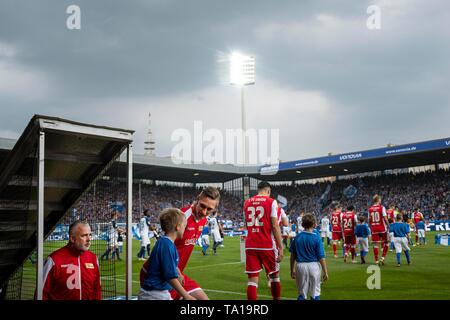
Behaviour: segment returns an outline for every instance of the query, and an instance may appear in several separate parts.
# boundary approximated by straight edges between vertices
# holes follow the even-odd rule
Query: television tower
[[[148,125],[147,138],[145,142],[144,153],[145,155],[150,156],[155,156],[155,142],[153,138],[153,134],[151,130],[151,113],[149,113],[148,118]]]

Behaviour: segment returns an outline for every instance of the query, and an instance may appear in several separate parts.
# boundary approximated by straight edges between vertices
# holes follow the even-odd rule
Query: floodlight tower
[[[247,163],[246,150],[246,137],[245,133],[246,129],[245,104],[244,103],[244,87],[248,85],[255,85],[255,60],[254,56],[249,56],[243,55],[237,52],[233,52],[230,56],[230,84],[235,85],[240,87],[241,91],[241,115],[242,137],[242,141],[243,163],[245,166]]]

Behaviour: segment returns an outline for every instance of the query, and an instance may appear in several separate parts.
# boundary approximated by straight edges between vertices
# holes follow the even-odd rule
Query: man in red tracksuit
[[[44,266],[44,277],[43,300],[101,300],[101,292],[100,275],[97,257],[95,254],[89,251],[90,241],[92,236],[89,224],[78,220],[71,224],[69,231],[69,243],[65,246],[53,252],[48,258]]]

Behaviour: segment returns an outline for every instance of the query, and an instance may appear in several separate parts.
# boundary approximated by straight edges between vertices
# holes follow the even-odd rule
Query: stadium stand
[[[260,180],[273,181],[273,197],[282,196],[287,198],[287,212],[293,222],[301,210],[314,213],[318,216],[329,212],[333,202],[339,202],[345,206],[352,203],[360,213],[366,211],[374,194],[379,192],[385,205],[393,203],[408,212],[418,206],[427,219],[448,220],[450,212],[450,138],[412,144],[283,163],[267,174],[266,167],[238,167],[231,165],[182,164],[177,166],[168,158],[146,157],[142,155],[133,155],[133,222],[137,222],[143,209],[149,209],[152,213],[152,223],[156,223],[158,213],[165,207],[181,207],[193,201],[202,186],[213,183],[221,188],[220,219],[232,220],[237,228],[242,221],[242,204],[245,197],[244,191],[253,195]],[[10,286],[23,280],[23,265],[26,259],[31,257],[36,247],[36,233],[37,139],[39,131],[47,126],[46,149],[47,161],[46,174],[45,235],[48,254],[57,242],[48,243],[48,237],[61,226],[61,233],[65,226],[78,218],[87,220],[99,230],[93,230],[98,237],[99,247],[92,248],[97,255],[101,254],[108,239],[99,237],[104,233],[103,226],[109,225],[112,212],[119,212],[119,222],[125,223],[125,208],[127,204],[127,162],[120,155],[130,140],[125,139],[102,139],[83,134],[59,134],[55,128],[47,128],[53,123],[60,121],[75,125],[72,121],[39,116],[34,116],[18,141],[0,138],[0,290],[0,298],[23,299],[22,285]],[[104,298],[116,298],[114,261],[101,262],[102,273],[107,275],[102,282]],[[427,166],[433,169],[423,172],[409,172],[410,167]],[[109,128],[130,134],[132,131]],[[109,129],[104,127],[90,126],[95,129]],[[32,298],[29,292],[26,298]]]
[[[443,220],[450,218],[450,172],[447,168],[433,172],[429,171],[416,173],[408,173],[367,176],[330,182],[299,184],[292,186],[280,185],[273,188],[275,195],[279,194],[287,198],[288,202],[286,211],[290,216],[292,221],[302,211],[314,213],[318,216],[328,212],[333,202],[339,202],[345,207],[350,204],[354,206],[358,212],[366,212],[371,203],[373,195],[377,193],[382,196],[384,204],[388,205],[392,203],[401,209],[410,212],[417,206],[426,217],[432,220],[439,217]],[[142,185],[140,200],[136,184],[133,188],[133,222],[138,222],[140,216],[139,203],[142,202],[142,209],[148,209],[153,213],[151,223],[157,223],[157,215],[163,209],[169,207],[181,207],[193,201],[201,188],[160,185]],[[236,227],[242,220],[242,199],[222,189],[219,211],[221,219],[228,219],[233,221]],[[111,194],[97,193],[97,201],[103,202],[124,201],[126,193],[125,189],[116,190],[117,199]],[[77,211],[84,214],[84,218],[89,219],[94,212],[92,201],[82,200],[75,206]],[[108,187],[109,182],[104,180],[97,183],[103,191],[114,190],[114,188]],[[355,186],[355,194],[352,198],[347,197],[344,191],[349,186]],[[322,199],[328,186],[331,186],[328,198]]]

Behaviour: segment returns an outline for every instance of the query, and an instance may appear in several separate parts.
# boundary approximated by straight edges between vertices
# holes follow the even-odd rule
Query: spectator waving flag
[[[349,199],[354,197],[356,194],[358,190],[355,186],[351,185],[350,185],[344,189],[343,192],[345,196]]]
[[[123,213],[125,208],[123,202],[119,201],[114,202],[110,203],[110,207],[113,211],[117,211],[121,213]]]
[[[277,200],[281,208],[283,208],[287,206],[287,198],[281,195],[278,195],[277,198]]]

